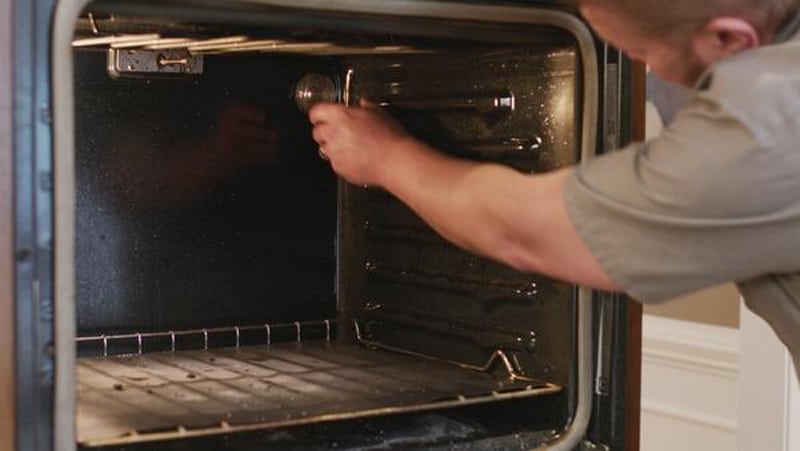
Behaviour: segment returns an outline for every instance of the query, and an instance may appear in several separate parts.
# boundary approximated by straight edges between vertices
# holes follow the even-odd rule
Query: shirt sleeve
[[[634,298],[643,302],[659,302],[723,282],[745,280],[764,274],[794,272],[800,267],[800,150],[790,143],[782,145],[772,137],[763,140],[764,133],[753,120],[713,96],[698,93],[691,103],[659,137],[585,162],[575,169],[565,188],[565,200],[570,217],[579,234],[611,278]]]

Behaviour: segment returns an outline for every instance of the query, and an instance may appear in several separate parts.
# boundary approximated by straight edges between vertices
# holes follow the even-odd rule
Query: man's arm
[[[562,170],[540,175],[525,175],[504,166],[458,160],[441,154],[409,136],[384,112],[368,105],[363,108],[345,108],[339,105],[323,104],[312,108],[310,119],[315,125],[314,136],[331,161],[334,170],[352,183],[382,186],[408,205],[445,238],[459,246],[502,262],[522,271],[535,272],[599,289],[614,290],[618,288],[601,267],[573,227],[564,203],[563,188],[571,170]]]

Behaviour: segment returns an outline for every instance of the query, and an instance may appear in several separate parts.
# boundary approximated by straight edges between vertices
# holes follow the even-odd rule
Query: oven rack
[[[264,344],[269,347],[275,342],[284,342],[293,341],[300,344],[305,339],[323,339],[328,342],[337,334],[342,320],[326,319],[321,320],[255,325],[245,325],[178,330],[85,336],[75,338],[80,350],[84,346],[83,352],[78,352],[84,356],[92,355],[99,356],[98,349],[86,349],[86,345],[102,344],[102,357],[126,357],[156,352],[202,349],[206,351],[216,347],[231,347],[238,348],[248,344]],[[427,359],[443,361],[473,371],[488,372],[497,366],[504,370],[511,381],[533,381],[514,364],[503,349],[496,349],[482,365],[467,363],[420,353],[365,338],[359,319],[354,319],[352,324],[356,340],[361,344],[373,349],[381,349]],[[109,353],[110,346],[120,343],[118,351]],[[257,332],[256,337],[248,336],[247,342],[243,342],[243,335]],[[152,341],[154,348],[145,350],[145,343]],[[184,346],[178,346],[182,338],[189,338]],[[169,339],[169,346],[165,348],[163,339]],[[202,348],[196,339],[202,337]],[[257,335],[262,335],[259,341]]]
[[[434,50],[404,45],[359,45],[322,39],[310,40],[299,40],[295,37],[266,38],[244,34],[210,34],[208,29],[188,27],[182,30],[179,26],[165,35],[155,29],[143,30],[135,24],[130,24],[132,32],[125,30],[124,20],[98,20],[91,12],[78,21],[84,31],[77,33],[72,42],[73,48],[98,48],[120,50],[179,51],[194,56],[199,55],[237,53],[279,53],[306,54],[324,56],[358,54],[364,55],[430,53]]]
[[[325,319],[309,321],[296,321],[285,323],[228,326],[162,331],[139,332],[116,334],[105,334],[77,337],[76,341],[81,355],[125,356],[150,352],[168,351],[175,352],[181,350],[202,349],[207,350],[211,347],[233,346],[237,348],[249,344],[262,344],[270,345],[274,342],[296,341],[300,342],[305,338],[323,339],[329,341],[337,334],[338,320]]]
[[[561,386],[541,381],[530,382],[498,380],[485,373],[463,369],[449,363],[367,348],[362,345],[320,341],[190,351],[167,352],[119,357],[78,359],[78,439],[83,446],[105,446],[286,427],[412,412],[418,412],[549,395],[561,391]]]
[[[348,341],[332,340],[350,321],[323,320],[254,326],[236,326],[174,331],[92,336],[78,338],[80,344],[101,345],[105,355],[78,358],[78,441],[85,446],[104,446],[311,424],[409,412],[415,412],[548,395],[560,392],[561,386],[520,374],[503,350],[496,350],[482,366],[437,358],[381,344],[363,336],[364,328],[358,321],[351,322],[356,340]],[[249,334],[261,331],[261,343],[251,344]],[[152,339],[166,339],[167,348],[153,347]],[[124,342],[133,352],[113,353]],[[183,338],[194,336],[196,347],[188,346]],[[491,371],[496,367],[503,369],[506,374]],[[227,339],[231,345],[217,347]]]

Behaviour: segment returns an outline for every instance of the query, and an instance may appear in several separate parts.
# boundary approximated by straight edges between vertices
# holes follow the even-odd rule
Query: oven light
[[[336,83],[330,77],[319,73],[310,73],[305,75],[296,83],[293,97],[298,109],[304,113],[308,113],[312,106],[321,102],[336,102],[339,98]]]

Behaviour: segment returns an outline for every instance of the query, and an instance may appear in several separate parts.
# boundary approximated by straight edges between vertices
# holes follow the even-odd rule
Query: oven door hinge
[[[621,120],[620,116],[621,105],[620,101],[621,85],[619,55],[614,52],[609,51],[609,55],[605,56],[607,60],[605,74],[604,105],[604,110],[603,151],[608,152],[613,151],[618,149],[620,145],[620,136]],[[616,57],[616,61],[610,61],[611,56]]]
[[[107,71],[112,78],[171,77],[195,76],[203,73],[203,55],[193,55],[184,49],[147,50],[143,49],[108,49],[107,62]]]
[[[584,440],[576,449],[576,451],[611,451],[610,447],[606,445],[600,444],[596,444],[588,440]]]

